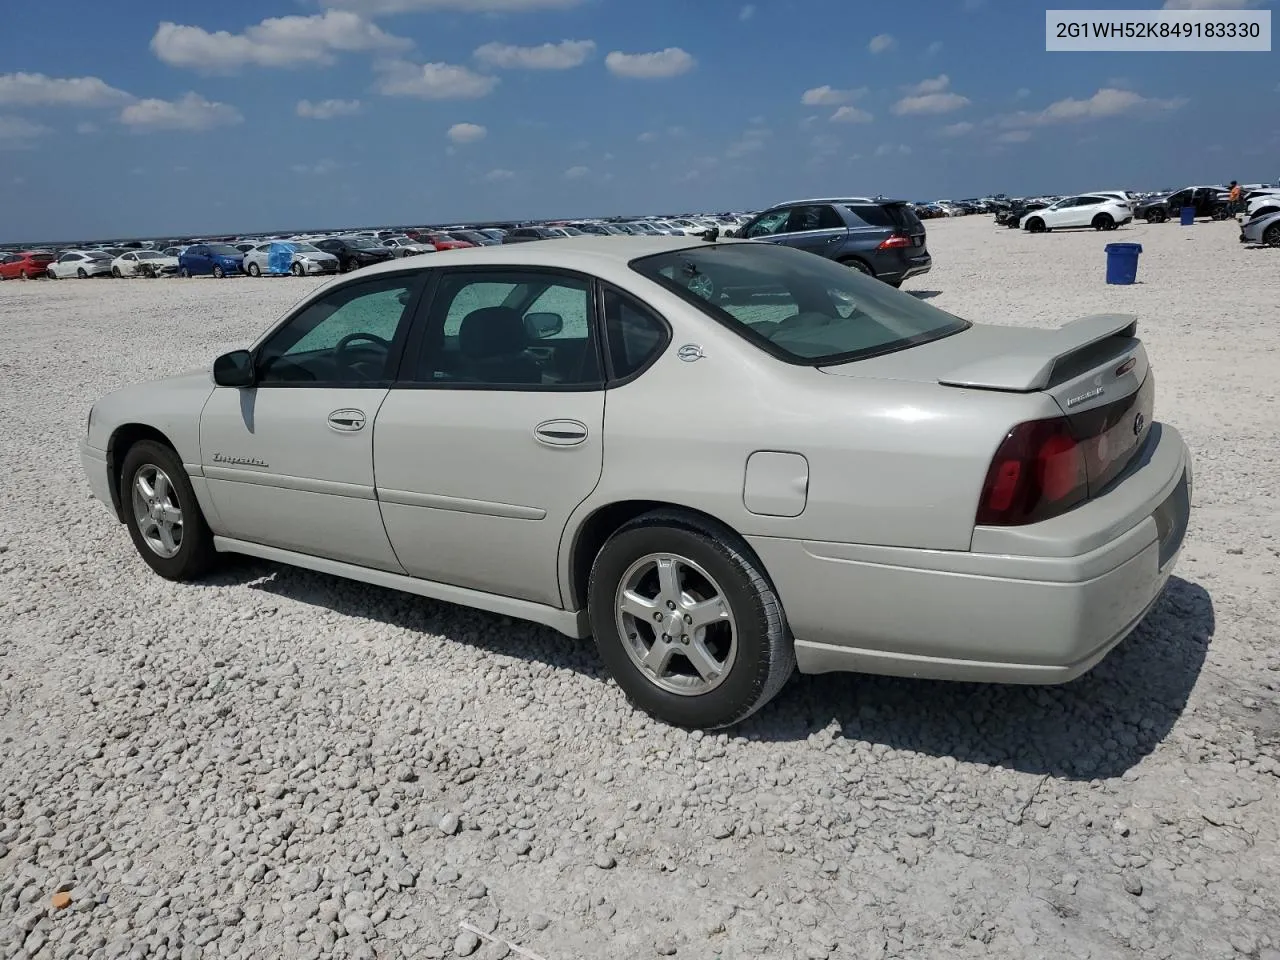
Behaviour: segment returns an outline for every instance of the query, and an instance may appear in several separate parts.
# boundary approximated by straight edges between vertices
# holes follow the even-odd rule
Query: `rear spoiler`
[[[1051,332],[1052,339],[1036,341],[1038,349],[1034,355],[1012,353],[987,358],[951,371],[937,380],[940,384],[949,386],[1017,392],[1028,392],[1045,389],[1050,385],[1055,366],[1064,359],[1099,342],[1114,337],[1132,337],[1136,334],[1137,320],[1136,315],[1120,314],[1096,314],[1078,318]]]

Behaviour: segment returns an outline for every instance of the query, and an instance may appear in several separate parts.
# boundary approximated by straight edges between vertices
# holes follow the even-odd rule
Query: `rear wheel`
[[[1095,230],[1102,231],[1115,229],[1116,225],[1115,220],[1108,214],[1104,213],[1100,213],[1092,220],[1092,225]]]
[[[171,580],[189,580],[204,575],[216,559],[211,533],[202,514],[189,479],[176,453],[169,447],[151,440],[143,440],[133,445],[125,455],[120,478],[120,498],[129,532],[139,553],[147,564],[161,576]]]
[[[1273,224],[1266,229],[1263,235],[1262,240],[1265,245],[1273,247],[1280,247],[1280,224]]]
[[[839,262],[856,271],[868,276],[874,277],[875,273],[869,264],[855,257],[851,257],[840,260]]]
[[[1159,223],[1164,222],[1167,218],[1167,214],[1165,210],[1161,208],[1155,208],[1148,213],[1147,218],[1149,223]]]
[[[80,279],[85,279],[89,276],[84,268],[78,268],[77,273],[77,277]]]
[[[261,270],[256,262],[250,262],[247,273],[252,277],[261,277]]]
[[[113,266],[111,270],[112,276],[117,279],[121,279],[122,275],[119,267]]]
[[[656,718],[681,726],[715,729],[731,726],[750,716],[777,694],[795,669],[794,646],[778,596],[747,546],[734,533],[681,513],[656,512],[639,517],[616,532],[598,553],[590,575],[588,612],[601,659],[631,702]]]
[[[227,275],[221,265],[215,264],[212,271],[213,278],[222,279]]]

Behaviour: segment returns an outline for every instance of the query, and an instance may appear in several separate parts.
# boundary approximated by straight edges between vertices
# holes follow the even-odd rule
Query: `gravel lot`
[[[90,401],[116,386],[193,368],[253,337],[320,280],[62,281],[0,284],[0,407],[4,413],[0,491],[0,956],[13,957],[253,958],[507,956],[510,942],[542,958],[1194,957],[1280,959],[1280,406],[1277,402],[1280,282],[1276,250],[1243,250],[1230,223],[1028,236],[997,228],[984,216],[927,223],[936,269],[906,288],[971,319],[1052,326],[1089,311],[1136,312],[1159,380],[1156,415],[1182,429],[1197,461],[1193,523],[1178,574],[1145,624],[1090,675],[1064,688],[985,687],[848,676],[796,677],[776,701],[732,735],[703,736],[665,728],[632,711],[598,667],[592,648],[526,624],[257,561],[237,560],[204,585],[177,586],[152,576],[100,503],[90,500],[75,452]],[[1133,240],[1145,245],[1137,286],[1104,286],[1104,243]]]

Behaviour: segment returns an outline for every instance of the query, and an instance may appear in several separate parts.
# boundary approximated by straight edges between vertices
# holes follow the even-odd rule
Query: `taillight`
[[[899,234],[895,234],[884,240],[878,245],[878,249],[882,250],[911,247],[912,242],[910,237]]]
[[[1073,435],[1066,417],[1023,422],[1010,431],[995,453],[987,474],[976,519],[978,525],[1018,525],[1042,521],[1058,515],[1088,498],[1088,481],[1084,451]]]

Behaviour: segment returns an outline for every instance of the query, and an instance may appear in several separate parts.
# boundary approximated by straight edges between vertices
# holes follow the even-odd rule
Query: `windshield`
[[[699,246],[637,259],[630,264],[637,272],[669,288],[711,316],[784,361],[816,365],[848,361],[887,353],[950,335],[968,328],[969,323],[835,262],[798,249],[771,244],[729,243]],[[721,295],[731,289],[733,296],[722,299]]]
[[[211,255],[218,256],[228,256],[235,257],[240,255],[241,251],[227,244],[210,244],[208,247]]]
[[[347,238],[346,243],[350,246],[359,249],[373,249],[379,245],[372,240],[367,238]]]
[[[102,251],[92,251],[85,254],[88,259],[97,260],[103,260],[112,259],[111,255]]]
[[[296,252],[320,252],[316,247],[309,243],[290,241]]]
[[[140,260],[159,259],[163,258],[161,254],[153,251],[139,251],[136,256]]]

